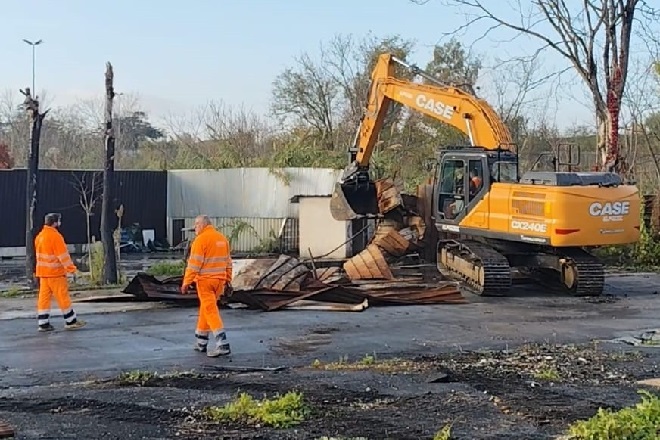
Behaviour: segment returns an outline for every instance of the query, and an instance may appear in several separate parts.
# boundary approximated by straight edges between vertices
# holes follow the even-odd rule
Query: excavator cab
[[[497,182],[505,182],[509,183],[518,182],[518,164],[517,155],[509,151],[489,150],[478,147],[447,147],[440,152],[436,174],[436,185],[434,205],[434,213],[436,220],[439,224],[454,224],[461,221],[465,216],[487,193],[491,184]]]

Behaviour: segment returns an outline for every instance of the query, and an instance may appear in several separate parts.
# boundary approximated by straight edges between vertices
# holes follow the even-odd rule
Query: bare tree
[[[6,89],[0,97],[0,139],[7,143],[10,148],[9,153],[15,160],[15,166],[24,166],[28,155],[30,140],[30,116],[25,114],[23,102],[17,100],[14,92]]]
[[[315,130],[318,141],[326,150],[343,149],[351,142],[363,113],[371,78],[371,73],[379,54],[386,52],[392,53],[400,58],[405,59],[412,49],[413,43],[396,36],[380,38],[369,36],[358,42],[351,37],[338,35],[325,44],[320,44],[320,60],[315,62],[308,53],[295,58],[295,66],[286,69],[274,80],[272,112],[286,122],[292,122],[294,127],[310,127]],[[385,125],[387,127],[397,120],[401,110],[401,105],[391,105]],[[401,72],[401,79],[409,76],[405,72]]]
[[[521,0],[517,0],[518,22],[504,18],[503,12],[513,8],[498,8],[483,0],[443,0],[447,5],[461,7],[471,18],[462,28],[469,27],[485,20],[491,25],[484,36],[496,29],[505,28],[534,38],[542,45],[541,49],[550,48],[566,59],[580,76],[589,89],[598,121],[598,149],[604,169],[625,172],[623,163],[619,162],[619,117],[626,84],[633,26],[636,20],[657,18],[657,11],[652,10],[644,0],[584,0],[578,8],[570,9],[564,0],[533,0],[529,12],[525,15],[526,8]],[[425,3],[430,0],[410,0],[416,3]],[[551,30],[546,32],[541,31],[545,27]]]
[[[210,101],[207,105],[185,114],[171,114],[166,119],[167,130],[174,139],[150,145],[153,150],[162,152],[163,166],[173,166],[219,168],[255,166],[272,155],[272,138],[274,130],[267,120],[253,111],[242,106],[232,107],[221,101]]]
[[[87,241],[90,275],[91,279],[95,279],[94,266],[92,262],[93,257],[92,244],[95,240],[92,240],[91,223],[91,218],[94,214],[94,210],[98,202],[102,196],[101,190],[103,185],[102,174],[97,172],[92,172],[90,177],[87,173],[83,173],[80,177],[73,172],[73,184],[79,195],[79,203],[86,215]]]
[[[113,100],[115,96],[114,87],[114,75],[112,66],[109,61],[106,65],[105,81],[106,97],[105,128],[105,146],[106,154],[103,178],[103,189],[101,223],[101,235],[104,251],[104,266],[103,281],[107,284],[116,284],[118,280],[117,265],[116,255],[111,223],[114,210],[112,205],[114,201],[113,193],[114,189],[115,138],[113,123]]]
[[[653,63],[646,59],[634,64],[629,72],[630,81],[623,98],[626,111],[622,118],[626,131],[624,147],[628,148],[627,157],[631,157],[628,161],[631,169],[635,171],[641,187],[657,187],[660,180],[660,156],[656,150],[657,140],[653,139],[652,135],[646,122],[651,117],[660,111],[660,95],[656,93],[649,93],[649,90],[653,90],[655,83]]]
[[[28,86],[20,92],[25,96],[25,100],[23,104],[28,114],[32,120],[32,129],[30,133],[30,148],[28,157],[26,187],[25,196],[26,200],[25,219],[25,267],[28,285],[33,288],[37,286],[37,281],[34,276],[36,265],[36,256],[34,252],[34,238],[37,209],[37,182],[39,174],[39,143],[41,135],[41,127],[48,111],[41,112],[39,108],[39,97],[33,98]]]
[[[220,166],[251,166],[260,158],[266,156],[270,136],[273,131],[266,121],[254,112],[243,107],[235,108],[230,107],[221,102],[211,101],[204,115],[206,132],[211,143],[220,154]]]
[[[281,117],[293,116],[295,122],[301,122],[316,129],[326,147],[332,149],[334,145],[335,128],[338,123],[337,118],[340,95],[338,86],[331,76],[326,72],[322,64],[315,63],[308,54],[304,54],[295,58],[296,66],[288,68],[275,79],[273,89],[273,102],[272,111],[276,116]]]

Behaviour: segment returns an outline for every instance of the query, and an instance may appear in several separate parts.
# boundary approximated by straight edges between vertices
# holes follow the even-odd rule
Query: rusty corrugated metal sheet
[[[392,279],[393,277],[390,269],[380,248],[372,242],[361,252],[344,263],[343,267],[351,280],[365,279]]]
[[[271,290],[279,291],[300,291],[304,282],[308,278],[310,271],[308,267],[295,258],[282,255],[277,259],[257,259],[236,274],[232,283],[233,287],[235,291]]]
[[[0,438],[12,438],[15,436],[15,432],[13,428],[7,423],[1,420],[0,421]]]
[[[371,282],[354,285],[338,278],[339,268],[312,270],[293,257],[281,256],[276,259],[259,259],[251,260],[236,272],[233,281],[234,293],[229,297],[221,297],[221,304],[241,304],[253,309],[272,311],[284,308],[296,308],[320,310],[351,311],[362,311],[369,305],[384,305],[460,303],[465,301],[455,283],[436,283],[431,285],[398,281],[378,283]],[[166,299],[183,300],[196,298],[192,295],[181,295],[178,291],[183,277],[175,277],[161,280],[140,272],[123,291],[142,299]]]
[[[386,232],[387,233],[377,234],[374,238],[373,243],[385,251],[394,256],[403,256],[408,250],[410,246],[410,242],[398,231],[391,229]]]
[[[379,214],[385,214],[402,205],[403,202],[399,188],[397,187],[392,179],[381,179],[374,182],[378,200]]]

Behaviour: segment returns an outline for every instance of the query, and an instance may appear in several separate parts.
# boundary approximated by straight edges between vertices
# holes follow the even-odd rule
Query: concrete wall
[[[330,204],[331,197],[327,196],[311,197],[300,196],[299,201],[299,246],[301,258],[309,258],[309,248],[314,258],[335,259],[347,258],[350,247],[343,243],[349,238],[349,222],[340,222],[331,217]],[[340,245],[340,247],[329,255],[324,255]]]

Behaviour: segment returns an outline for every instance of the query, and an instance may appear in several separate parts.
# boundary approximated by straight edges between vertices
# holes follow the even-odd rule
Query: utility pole
[[[42,44],[43,40],[39,40],[35,42],[25,39],[22,40],[32,47],[32,94],[31,96],[34,100],[36,96],[36,83],[35,85],[36,77],[36,46]]]

